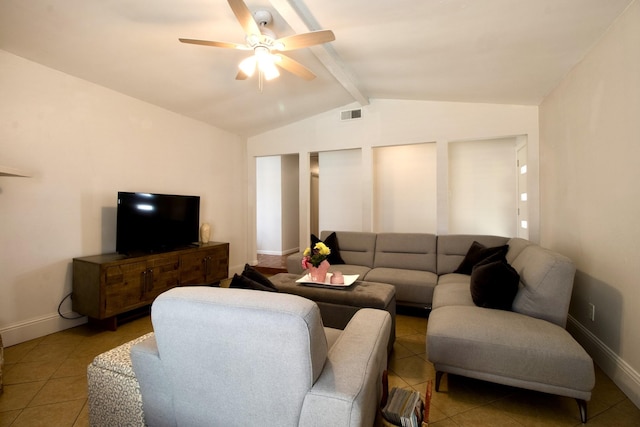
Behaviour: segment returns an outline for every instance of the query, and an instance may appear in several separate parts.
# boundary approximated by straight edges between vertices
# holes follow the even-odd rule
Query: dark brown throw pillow
[[[496,257],[494,259],[504,259],[508,250],[508,245],[506,245],[488,248],[477,241],[474,241],[468,251],[460,265],[454,272],[455,273],[470,275],[474,266],[490,257]]]
[[[335,232],[330,233],[323,243],[329,248],[331,252],[327,259],[329,263],[333,265],[338,264],[345,264],[345,263],[340,254],[338,242],[337,237]],[[323,242],[318,237],[313,234],[311,236],[311,249],[319,242]]]
[[[481,307],[505,310],[511,310],[512,304],[518,290],[520,277],[516,270],[505,261],[500,260],[480,263],[473,268],[470,280],[470,290],[473,301],[477,306]]]
[[[277,289],[265,286],[247,277],[238,274],[234,274],[229,287],[231,288],[250,289],[263,291],[278,292]]]
[[[254,268],[246,263],[243,271],[242,276],[246,277],[260,284],[273,290],[277,291],[276,286],[265,276]]]

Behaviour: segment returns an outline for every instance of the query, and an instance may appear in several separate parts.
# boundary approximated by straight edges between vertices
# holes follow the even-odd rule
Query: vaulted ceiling
[[[292,51],[290,56],[313,71],[318,77],[310,82],[285,72],[259,90],[256,77],[242,81],[235,80],[238,63],[250,52],[179,43],[178,37],[244,43],[245,35],[226,0],[1,0],[0,5],[0,49],[63,72],[243,136],[251,136],[318,113],[355,102],[365,104],[372,98],[454,101],[537,105],[578,62],[633,0],[245,0],[250,11],[267,10],[274,16],[271,28],[279,37],[320,29],[332,29],[337,40],[325,45]]]

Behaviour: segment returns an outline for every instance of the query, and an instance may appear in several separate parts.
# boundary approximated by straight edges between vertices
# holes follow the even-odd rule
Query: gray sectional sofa
[[[436,391],[445,372],[502,384],[575,398],[579,404],[581,422],[587,422],[586,404],[596,383],[592,359],[565,329],[576,267],[569,258],[523,239],[484,235],[440,235],[416,233],[338,232],[334,234],[337,250],[345,263],[332,265],[330,271],[340,271],[346,274],[360,274],[360,280],[388,283],[396,286],[396,300],[398,305],[422,307],[430,309],[427,332],[427,354],[436,371]],[[456,272],[468,259],[467,255],[475,241],[488,249],[506,245],[503,258],[511,274],[517,273],[513,301],[506,310],[476,305],[472,296],[477,275]],[[293,254],[287,260],[288,272],[302,274],[301,254]],[[326,240],[332,232],[324,230],[319,238]],[[498,286],[502,283],[488,284]]]

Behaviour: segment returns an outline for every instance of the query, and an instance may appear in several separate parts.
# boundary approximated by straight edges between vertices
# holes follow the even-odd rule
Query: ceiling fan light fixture
[[[258,10],[255,14],[251,13],[244,0],[228,0],[229,6],[245,33],[245,45],[235,43],[179,38],[179,42],[207,46],[254,51],[254,55],[241,61],[238,65],[240,71],[236,74],[236,80],[245,80],[258,72],[259,87],[262,92],[262,80],[271,80],[279,77],[280,73],[278,66],[291,73],[308,81],[316,78],[315,74],[304,66],[288,56],[274,52],[295,50],[326,43],[335,40],[335,36],[331,30],[321,30],[291,35],[278,39],[275,33],[268,26],[272,21],[272,14],[266,10]]]
[[[250,46],[255,46],[259,44],[260,40],[260,36],[255,34],[251,34],[246,37],[247,44]]]
[[[247,76],[250,77],[254,74],[256,67],[256,56],[250,56],[241,61],[239,65],[239,69]]]
[[[255,57],[257,64],[257,66],[264,77],[267,81],[277,78],[280,74],[277,68],[274,63],[277,57],[273,56],[267,47],[257,47],[255,50]]]
[[[264,75],[265,80],[269,81],[278,77],[280,74],[278,70],[273,61],[260,61],[258,67],[259,65],[260,70]]]

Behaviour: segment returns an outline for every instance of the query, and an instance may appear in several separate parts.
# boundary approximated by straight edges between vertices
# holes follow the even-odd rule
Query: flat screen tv
[[[196,196],[158,194],[127,192],[118,192],[117,211],[117,220],[116,251],[122,254],[154,253],[172,250],[193,245],[198,241],[200,197]]]

